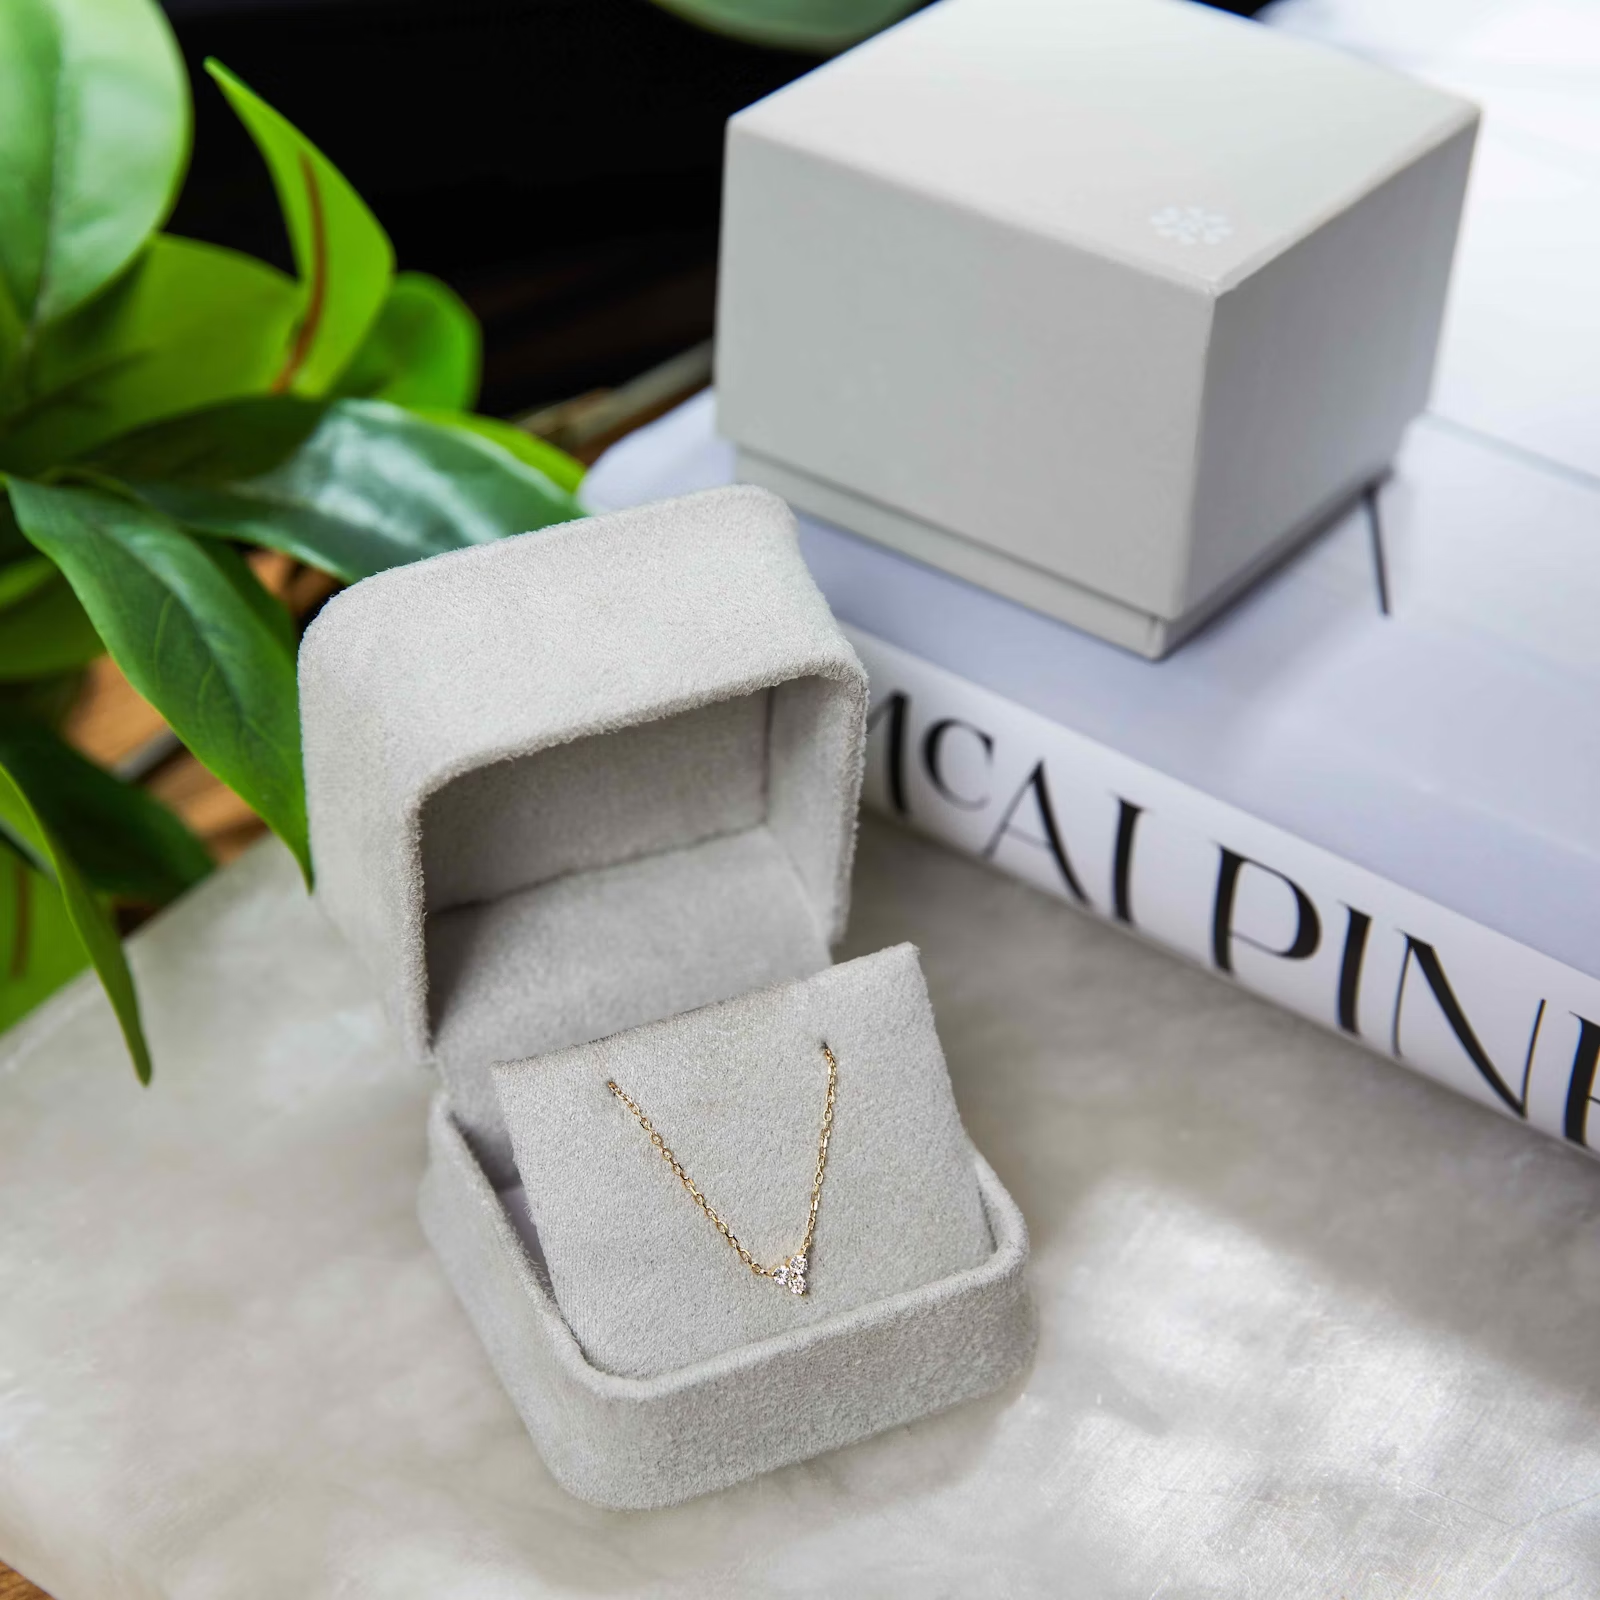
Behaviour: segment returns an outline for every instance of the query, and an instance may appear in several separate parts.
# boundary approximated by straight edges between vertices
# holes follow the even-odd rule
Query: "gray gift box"
[[[1406,426],[1425,406],[1478,117],[1471,105],[1434,87],[1199,5],[1109,0],[942,0],[741,112],[728,124],[716,349],[719,430],[737,445],[739,474],[823,519],[1152,658],[1164,655],[1242,593],[1387,469]]]
[[[845,924],[867,706],[864,672],[799,558],[791,513],[765,490],[712,492],[472,548],[378,575],[335,597],[308,632],[299,659],[307,787],[319,900],[371,969],[410,1054],[440,1070],[420,1206],[425,1231],[548,1466],[573,1494],[618,1508],[669,1505],[992,1390],[1024,1366],[1033,1341],[1022,1217],[961,1130],[914,950],[906,946],[833,967],[828,949]],[[837,1117],[809,1294],[799,1300],[746,1270],[689,1201],[605,1081],[628,1083],[764,1261],[794,1248],[815,1155],[826,1037],[840,1060]]]

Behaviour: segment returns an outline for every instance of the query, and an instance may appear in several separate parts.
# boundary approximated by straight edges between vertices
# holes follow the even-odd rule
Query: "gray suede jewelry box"
[[[307,790],[319,900],[371,969],[409,1052],[440,1071],[420,1206],[424,1229],[553,1475],[577,1496],[620,1508],[670,1505],[993,1390],[1025,1365],[1033,1342],[1024,1226],[1014,1204],[960,1129],[914,953],[906,946],[834,968],[828,953],[846,918],[867,709],[864,673],[800,560],[791,513],[766,491],[735,487],[525,535],[385,572],[335,597],[308,632],[299,658]],[[816,1140],[816,1040],[826,1030],[841,1040],[839,1156],[820,1214],[818,1287],[792,1325],[775,1319],[781,1289],[744,1271],[605,1089],[602,1069],[632,1072],[756,1224],[768,1158],[751,1120],[769,1099]],[[638,1318],[638,1276],[609,1265],[630,1217],[629,1185],[637,1186],[640,1249],[667,1235],[688,1266],[659,1310],[706,1311],[721,1333],[683,1342]],[[870,1252],[850,1254],[890,1195],[874,1165],[896,1157],[890,1105],[905,1107],[906,1150],[928,1139],[923,1199],[884,1219],[908,1240],[876,1294]],[[742,1106],[720,1144],[693,1106]],[[525,1207],[550,1228],[548,1257]],[[714,1162],[734,1148],[749,1151],[723,1173]],[[573,1199],[585,1183],[610,1209]]]

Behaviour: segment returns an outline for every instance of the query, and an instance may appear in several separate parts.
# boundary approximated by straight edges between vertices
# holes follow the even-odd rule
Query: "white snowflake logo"
[[[1216,245],[1233,234],[1233,226],[1227,215],[1195,205],[1174,205],[1166,206],[1151,215],[1148,220],[1155,233],[1187,247],[1197,244]]]

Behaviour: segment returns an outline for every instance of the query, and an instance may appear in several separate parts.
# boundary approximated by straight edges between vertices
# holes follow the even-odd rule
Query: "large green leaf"
[[[48,874],[60,892],[69,921],[98,974],[120,1026],[141,1083],[149,1083],[151,1075],[150,1056],[142,1028],[137,997],[118,934],[105,905],[94,894],[63,844],[43,823],[18,777],[0,762],[0,835],[40,873]]]
[[[56,488],[13,479],[12,502],[24,533],[64,571],[119,667],[136,690],[161,712],[181,740],[208,768],[244,798],[293,850],[310,880],[294,659],[201,544],[153,509],[100,490]]]
[[[913,10],[921,0],[655,0],[662,8],[709,30],[761,45],[817,53],[831,53],[845,48],[869,36]]]
[[[341,400],[322,407],[287,398],[214,408],[119,442],[99,463],[129,480],[137,493],[195,532],[277,548],[349,582],[426,556],[575,518],[582,512],[571,494],[491,441],[468,431],[437,426],[412,413],[384,402]],[[258,458],[260,433],[288,439],[310,422],[297,449],[272,470],[252,477],[241,476]]]
[[[283,363],[304,300],[300,287],[283,273],[238,252],[169,235],[158,235],[110,289],[43,333],[28,365],[24,402],[0,427],[0,466],[30,474],[85,451],[129,429],[228,399],[265,392]]]
[[[340,396],[385,400],[411,408],[434,407],[457,411],[470,407],[477,397],[481,363],[481,332],[473,314],[448,285],[427,274],[408,272],[397,275],[367,338],[330,392]]]
[[[61,841],[94,889],[113,896],[155,905],[164,904],[204,877],[212,868],[204,846],[173,813],[141,789],[125,784],[72,749],[50,729],[34,721],[0,714],[0,762],[26,791],[35,810],[52,835]]]
[[[89,958],[72,924],[62,894],[51,877],[34,869],[18,851],[0,844],[0,1032],[4,1031],[84,968]]]
[[[284,603],[266,590],[257,578],[245,558],[233,544],[209,538],[203,546],[219,570],[240,597],[291,657],[298,652],[298,631],[293,616]]]
[[[478,434],[498,445],[523,463],[536,469],[563,490],[575,493],[587,471],[582,462],[548,441],[504,420],[468,412],[417,406],[418,414],[437,424]]]
[[[393,251],[387,236],[358,194],[327,158],[295,127],[218,62],[208,59],[205,65],[264,156],[276,189],[305,295],[304,311],[297,335],[273,383],[276,391],[315,395],[326,392],[361,347],[387,295],[393,269]]]
[[[105,653],[105,646],[69,583],[53,569],[42,584],[5,611],[0,621],[0,683],[21,682],[51,677],[78,668]]]
[[[327,403],[286,396],[264,396],[223,403],[130,432],[95,450],[82,465],[83,469],[119,478],[192,484],[219,485],[262,476],[289,460],[316,431],[327,410]]]
[[[74,309],[120,272],[167,213],[187,158],[191,110],[183,64],[170,30],[154,0],[4,0],[0,5],[0,285],[17,329],[30,332]]]

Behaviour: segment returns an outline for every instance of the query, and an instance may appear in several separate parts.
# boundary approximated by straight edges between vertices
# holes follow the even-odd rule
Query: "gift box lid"
[[[307,790],[318,899],[370,966],[411,1051],[439,1062],[469,1124],[491,1134],[498,1116],[488,1072],[493,1060],[543,1052],[823,967],[846,914],[867,705],[864,672],[800,559],[788,507],[761,489],[726,489],[506,539],[381,573],[334,597],[308,631],[299,658]]]
[[[1183,0],[945,0],[748,108],[731,121],[732,136],[780,145],[997,221],[1216,290],[1260,266],[1410,162],[1475,121],[1471,104],[1415,80]]]
[[[1214,615],[1386,468],[1403,430],[1426,402],[1476,123],[1471,105],[1426,85],[1183,0],[944,0],[734,117],[728,131],[718,295],[718,427],[739,449],[739,471],[814,515],[1127,646],[1158,655]]]

